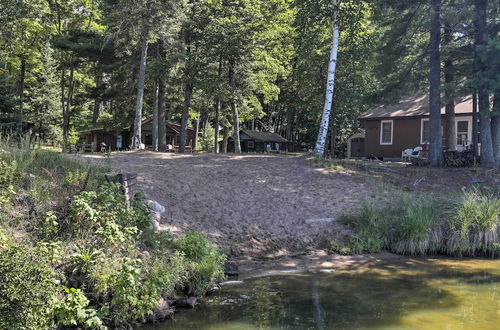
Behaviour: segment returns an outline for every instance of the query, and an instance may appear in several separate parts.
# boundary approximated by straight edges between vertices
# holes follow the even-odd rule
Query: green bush
[[[137,203],[131,208],[126,207],[124,196],[120,192],[120,186],[117,184],[105,184],[100,187],[98,191],[85,191],[75,196],[70,206],[70,211],[67,223],[67,227],[74,236],[81,239],[92,237],[95,232],[96,235],[92,238],[99,240],[95,243],[107,244],[111,244],[131,242],[136,237],[140,230],[146,229],[150,225],[150,220],[148,211],[142,204]]]
[[[103,168],[82,164],[57,153],[21,148],[4,144],[0,142],[0,189],[0,329],[92,328],[125,327],[136,321],[144,321],[161,298],[166,299],[182,293],[201,295],[216,282],[223,278],[222,264],[226,258],[201,234],[191,232],[176,240],[170,232],[155,232],[150,229],[151,221],[148,209],[137,198],[128,209],[119,186],[103,182]]]
[[[197,232],[192,231],[187,233],[175,242],[177,249],[184,255],[187,260],[187,268],[188,274],[183,289],[187,294],[200,295],[207,291],[212,285],[224,278],[223,265],[226,259],[225,255],[212,246],[206,237],[202,234]]]
[[[15,194],[14,185],[16,180],[19,176],[17,169],[16,163],[0,157],[0,205],[8,203],[11,197]]]
[[[63,297],[56,303],[55,312],[58,321],[57,323],[64,326],[77,326],[82,325],[86,328],[97,329],[105,329],[101,320],[94,309],[89,307],[89,301],[81,290],[72,288],[64,288]]]
[[[53,318],[55,303],[57,299],[57,288],[56,275],[47,259],[35,250],[25,245],[19,245],[15,243],[6,243],[4,238],[4,242],[0,248],[0,329],[44,329],[54,326]]]

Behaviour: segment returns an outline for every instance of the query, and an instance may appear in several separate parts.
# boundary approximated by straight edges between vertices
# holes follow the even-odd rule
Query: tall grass
[[[461,255],[490,254],[494,255],[499,253],[498,248],[500,241],[500,199],[490,193],[481,193],[476,190],[467,192],[458,200],[454,204],[452,210],[449,215],[449,237],[447,247],[448,252]]]
[[[434,195],[426,196],[414,196],[406,194],[395,199],[393,205],[381,207],[371,203],[364,203],[360,210],[351,215],[344,217],[344,222],[349,225],[355,230],[355,234],[348,238],[346,243],[348,250],[355,253],[366,252],[374,252],[376,246],[399,254],[412,255],[444,254],[456,256],[468,256],[485,255],[496,256],[500,255],[500,201],[498,196],[490,193],[485,193],[474,190],[458,196],[443,198]],[[340,250],[335,242],[336,250]]]

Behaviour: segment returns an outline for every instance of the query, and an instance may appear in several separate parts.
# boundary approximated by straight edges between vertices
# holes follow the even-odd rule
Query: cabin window
[[[391,120],[387,120],[385,121],[381,121],[380,136],[380,144],[383,145],[392,145],[393,141],[393,121]]]
[[[250,149],[253,149],[254,147],[254,141],[248,141],[247,143],[247,147]]]
[[[421,135],[420,143],[423,144],[428,144],[430,141],[430,132],[429,119],[422,119],[421,122]]]
[[[468,145],[470,141],[469,134],[469,121],[467,120],[460,120],[456,122],[457,128],[456,126],[457,138],[457,145],[466,146]]]

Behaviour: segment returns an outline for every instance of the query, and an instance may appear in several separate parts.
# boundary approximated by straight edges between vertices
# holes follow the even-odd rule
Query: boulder
[[[238,276],[239,274],[239,268],[236,262],[232,261],[226,261],[224,264],[224,274],[227,276]]]
[[[193,308],[195,307],[197,302],[197,298],[195,297],[189,297],[185,298],[180,298],[175,301],[175,307],[184,308]]]
[[[165,299],[161,298],[156,304],[153,310],[153,314],[149,317],[150,321],[154,321],[163,320],[169,318],[174,314],[174,310],[170,307],[168,302]]]
[[[150,213],[152,220],[157,220],[155,221],[161,222],[161,213],[157,212],[151,212],[151,215]]]
[[[151,225],[152,223],[152,230],[157,231],[159,228],[159,222],[155,220],[152,220]]]
[[[146,200],[145,203],[145,205],[149,208],[151,212],[159,212],[160,214],[165,212],[165,207],[153,200]]]

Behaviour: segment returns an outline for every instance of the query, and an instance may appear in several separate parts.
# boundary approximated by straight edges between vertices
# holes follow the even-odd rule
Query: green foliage
[[[66,326],[76,326],[80,325],[90,329],[104,329],[103,323],[97,315],[95,310],[89,307],[89,301],[81,290],[72,288],[64,288],[64,298],[57,302],[55,312],[59,324]]]
[[[203,136],[198,139],[199,143],[199,147],[198,150],[211,151],[213,151],[213,147],[215,138],[215,130],[211,125],[207,125],[203,133]]]
[[[57,298],[57,288],[55,272],[47,261],[46,257],[28,246],[11,242],[6,246],[0,246],[0,329],[42,329],[51,327],[53,323],[54,304]]]
[[[499,255],[498,247],[500,239],[500,199],[496,196],[490,193],[482,193],[478,191],[467,192],[454,204],[450,213],[449,230],[450,230],[449,249],[460,255],[473,255],[477,253],[486,254]]]
[[[137,202],[131,209],[126,207],[124,196],[120,192],[120,186],[117,184],[103,184],[96,193],[96,191],[83,192],[75,196],[70,206],[70,215],[67,222],[67,225],[75,236],[82,239],[95,232],[97,234],[98,244],[109,244],[124,243],[132,241],[139,231],[147,228],[150,222],[149,215],[147,209]]]
[[[193,232],[176,240],[170,232],[155,232],[150,229],[150,216],[140,197],[136,197],[128,209],[118,184],[103,183],[102,174],[106,169],[83,164],[56,153],[19,147],[2,142],[1,162],[9,165],[0,167],[3,187],[11,187],[17,198],[9,198],[0,204],[0,308],[0,329],[40,329],[60,327],[90,328],[121,327],[132,322],[145,320],[161,297],[167,299],[181,293],[203,294],[212,285],[223,278],[222,264],[225,258],[204,236]],[[34,210],[31,214],[23,210]]]
[[[187,260],[188,273],[188,277],[184,285],[184,289],[189,294],[199,295],[208,290],[214,284],[223,279],[224,275],[222,267],[226,258],[222,253],[213,247],[206,237],[202,234],[197,232],[192,231],[187,233],[175,242],[177,249],[184,255]]]
[[[475,190],[456,197],[444,200],[431,196],[414,196],[404,195],[394,201],[393,205],[386,207],[378,207],[373,204],[366,203],[354,214],[344,217],[344,221],[354,229],[356,233],[352,235],[342,244],[335,242],[331,243],[330,252],[342,254],[369,252],[377,252],[384,248],[399,254],[422,255],[441,253],[460,256],[489,255],[498,255],[497,247],[500,241],[500,201],[498,197],[490,193],[485,193]]]
[[[2,159],[0,154],[0,204],[7,203],[15,193],[14,186],[16,180],[19,176],[17,169],[16,163],[7,159]]]

